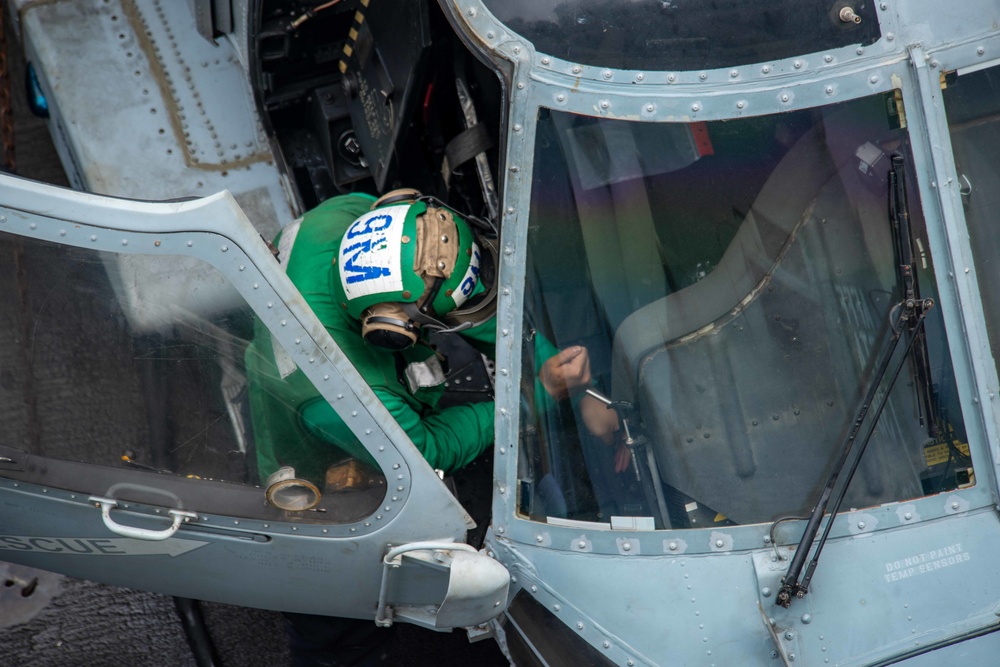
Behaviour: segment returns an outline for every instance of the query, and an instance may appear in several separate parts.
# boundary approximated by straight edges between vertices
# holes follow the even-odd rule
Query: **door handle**
[[[154,530],[128,526],[117,523],[111,517],[110,513],[119,503],[114,499],[93,496],[88,499],[101,509],[103,522],[110,531],[124,537],[136,539],[158,541],[168,539],[176,533],[182,522],[198,519],[198,515],[194,512],[172,509],[167,512],[173,517],[172,525],[163,530]]]

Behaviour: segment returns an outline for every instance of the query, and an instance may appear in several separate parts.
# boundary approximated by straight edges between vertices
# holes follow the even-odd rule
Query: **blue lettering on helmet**
[[[384,230],[390,226],[393,220],[392,216],[385,214],[372,216],[366,219],[356,221],[347,231],[346,238],[351,239],[364,234],[370,234]],[[377,222],[383,223],[378,226],[372,226]]]
[[[470,296],[478,281],[478,278],[480,271],[479,265],[481,260],[478,248],[474,247],[474,260],[470,265],[469,270],[472,275],[465,278],[459,287],[459,289],[466,297]]]
[[[353,273],[346,276],[346,283],[351,284],[362,282],[390,275],[391,273],[388,267],[373,265],[360,265],[356,262],[363,253],[370,253],[373,247],[386,242],[386,236],[381,238],[364,240],[342,249],[341,255],[346,258],[343,263],[343,271]]]

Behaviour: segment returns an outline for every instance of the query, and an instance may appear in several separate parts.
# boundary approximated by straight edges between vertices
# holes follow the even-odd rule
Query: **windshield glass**
[[[0,446],[44,458],[44,484],[103,496],[113,484],[118,497],[142,486],[173,488],[188,509],[272,520],[344,523],[371,515],[385,495],[385,478],[360,443],[336,448],[319,439],[305,420],[330,407],[233,286],[217,270],[195,258],[179,256],[119,255],[0,233],[0,391],[4,428]],[[142,471],[154,476],[141,484],[124,485],[118,471]],[[107,468],[61,466],[55,460],[81,462]],[[299,498],[306,495],[316,506],[303,509]],[[275,476],[283,467],[295,474]],[[279,502],[264,502],[277,493]],[[19,454],[3,454],[18,461]]]
[[[769,61],[851,45],[874,43],[880,35],[876,12],[872,2],[862,2],[851,5],[859,20],[839,14],[846,4],[803,3],[798,0],[724,0],[708,3],[698,0],[483,0],[491,12],[512,30],[532,42],[537,50],[571,62],[618,69],[689,70],[711,69]]]
[[[784,515],[805,514],[815,504],[892,333],[888,326],[901,292],[887,181],[891,158],[899,154],[907,165],[912,244],[921,297],[934,299],[937,290],[906,137],[891,93],[818,109],[723,122],[656,124],[594,118],[541,109],[538,118],[528,246],[522,377],[545,377],[547,348],[582,348],[589,362],[591,392],[550,400],[535,386],[523,382],[520,477],[520,512],[539,521],[569,519],[613,523],[613,517],[645,517],[631,526],[680,528],[767,522]],[[924,340],[908,355],[843,507],[864,508],[975,484],[939,308],[928,314]],[[617,415],[608,429],[606,402],[610,400]]]

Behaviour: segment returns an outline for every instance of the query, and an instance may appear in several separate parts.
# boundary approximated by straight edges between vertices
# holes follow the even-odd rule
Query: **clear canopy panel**
[[[908,144],[892,93],[816,109],[722,122],[655,124],[589,117],[545,109],[539,110],[529,230],[522,377],[532,379],[543,362],[531,341],[541,336],[559,348],[582,344],[590,354],[594,394],[542,407],[528,381],[521,400],[520,512],[538,521],[580,520],[612,524],[614,517],[645,517],[630,525],[681,528],[769,522],[782,516],[809,514],[826,482],[889,343],[902,295],[896,246],[903,243],[890,220],[889,173],[894,156],[901,158],[920,296],[936,298],[936,284]],[[845,510],[905,500],[976,483],[939,308],[931,308],[913,349],[893,359],[902,368],[846,497]],[[617,412],[619,429],[612,444],[592,436],[584,404],[595,396]]]
[[[255,315],[251,307],[218,271],[197,259],[178,256],[116,255],[0,233],[0,411],[4,423],[0,447],[22,475],[46,485],[140,502],[162,488],[186,509],[276,520],[347,522],[369,516],[385,495],[385,478],[357,442],[334,446],[313,435],[299,417],[304,404],[324,400]],[[265,494],[268,479],[285,465],[296,472],[282,479],[270,504]],[[308,510],[302,507],[318,497],[318,504]],[[27,467],[20,452],[31,456]]]
[[[535,50],[575,63],[616,69],[675,70],[713,69],[771,61],[853,45],[870,45],[881,36],[874,3],[804,3],[797,0],[716,0],[710,3],[697,0],[483,0],[492,14],[509,28],[534,44]]]

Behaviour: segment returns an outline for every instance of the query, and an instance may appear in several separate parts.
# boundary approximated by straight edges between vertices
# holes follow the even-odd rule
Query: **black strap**
[[[453,138],[447,145],[445,150],[449,168],[453,170],[462,164],[472,159],[477,155],[493,147],[493,141],[483,124],[476,124]]]

